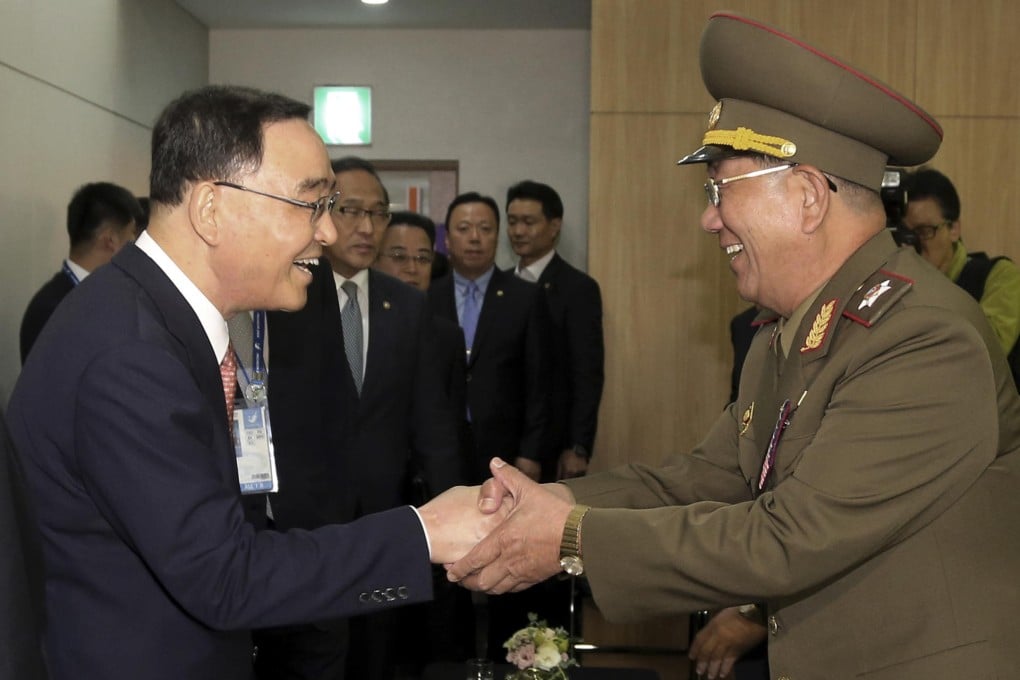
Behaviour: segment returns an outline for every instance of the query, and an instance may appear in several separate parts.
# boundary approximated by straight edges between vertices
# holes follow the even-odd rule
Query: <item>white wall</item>
[[[104,180],[119,183],[140,195],[148,194],[149,140],[151,126],[161,109],[181,91],[206,84],[208,75],[208,31],[171,0],[0,0],[0,259],[0,403],[6,404],[20,367],[18,332],[23,311],[33,293],[57,271],[69,245],[65,228],[66,204],[77,187],[87,182]]]
[[[548,183],[560,192],[566,210],[560,248],[565,257],[584,270],[587,266],[588,138],[590,103],[590,31],[581,30],[318,30],[214,30],[210,32],[210,82],[248,85],[278,91],[311,104],[314,85],[344,84],[373,86],[373,144],[368,147],[330,147],[331,157],[353,154],[372,159],[459,160],[461,191],[475,190],[494,197],[502,208],[508,186],[526,177]],[[498,261],[507,267],[513,260],[503,230]]]

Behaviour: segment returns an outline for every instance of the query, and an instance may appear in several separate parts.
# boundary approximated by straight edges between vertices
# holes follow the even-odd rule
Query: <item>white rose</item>
[[[557,667],[561,660],[561,655],[555,643],[551,642],[546,642],[537,648],[535,654],[535,666],[542,670],[550,670]]]

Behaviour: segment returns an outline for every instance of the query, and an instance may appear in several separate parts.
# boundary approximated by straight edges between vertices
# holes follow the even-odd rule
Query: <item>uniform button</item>
[[[780,626],[778,621],[775,616],[769,616],[767,624],[770,635],[774,636],[778,633]],[[780,680],[784,680],[781,677]]]
[[[783,675],[779,677],[778,680],[791,680],[789,676]]]

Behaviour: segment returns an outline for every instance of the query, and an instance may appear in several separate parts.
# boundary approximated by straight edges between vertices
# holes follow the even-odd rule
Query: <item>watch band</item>
[[[561,540],[560,551],[560,557],[582,557],[581,534],[581,525],[584,517],[591,508],[586,505],[578,504],[573,507],[568,515],[565,523]]]

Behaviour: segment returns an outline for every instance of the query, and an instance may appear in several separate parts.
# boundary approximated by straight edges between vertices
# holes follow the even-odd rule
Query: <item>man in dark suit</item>
[[[464,330],[467,352],[467,395],[470,457],[473,462],[472,478],[477,481],[486,477],[488,459],[495,455],[513,456],[517,466],[537,481],[543,467],[552,457],[548,434],[550,401],[549,384],[549,314],[538,287],[494,266],[498,237],[499,211],[494,199],[471,192],[456,197],[447,210],[447,247],[453,272],[431,284],[428,298],[435,314],[459,322]],[[517,629],[527,624],[527,597],[505,596],[488,601],[488,656],[501,661],[504,655],[502,643]],[[481,307],[472,321],[471,303]]]
[[[549,481],[585,475],[592,454],[604,379],[604,349],[601,294],[597,281],[564,260],[556,251],[564,212],[561,198],[555,190],[546,184],[526,180],[513,185],[507,192],[506,206],[508,238],[513,249],[520,259],[513,271],[520,278],[537,283],[548,303],[553,333],[553,361],[551,442],[558,455],[555,466],[545,476]]]
[[[0,411],[0,531],[5,538],[5,546],[0,561],[0,601],[0,678],[14,680],[45,680],[46,676],[41,640],[43,605],[42,565],[36,526],[32,520],[25,493],[23,475],[8,434],[2,411]]]
[[[400,612],[405,632],[401,647],[412,668],[422,668],[433,662],[458,662],[476,656],[474,622],[471,598],[469,591],[447,581],[445,569],[436,569],[434,576],[435,599],[431,602],[406,608]],[[435,259],[436,228],[432,220],[418,213],[399,211],[393,213],[389,224],[384,231],[374,268],[424,292],[430,287]],[[442,388],[450,404],[457,430],[462,471],[467,474],[470,462],[464,455],[467,431],[466,412],[465,350],[463,333],[455,321],[429,314],[432,361],[437,366]]]
[[[410,470],[418,470],[430,493],[438,493],[463,481],[454,416],[444,394],[439,368],[432,359],[429,313],[424,293],[370,267],[376,258],[380,241],[390,219],[389,198],[373,166],[362,158],[346,157],[332,163],[340,196],[334,217],[338,238],[325,251],[333,272],[335,290],[328,303],[339,306],[341,322],[334,331],[338,338],[342,332],[348,367],[341,384],[348,425],[339,452],[343,475],[336,480],[338,491],[347,497],[355,517],[395,507],[406,501]],[[393,677],[399,638],[394,633],[397,617],[388,612],[351,620],[351,648],[358,652],[348,656],[348,677],[360,680],[386,680]],[[352,319],[361,336],[355,352],[349,343],[352,338],[347,319]]]
[[[428,599],[431,589],[430,559],[447,563],[488,528],[477,521],[477,512],[457,512],[466,489],[454,490],[416,511],[406,507],[309,532],[257,531],[243,519],[237,455],[246,440],[230,435],[242,422],[230,414],[235,384],[225,318],[250,309],[298,309],[304,305],[314,262],[337,235],[329,214],[338,202],[325,148],[307,120],[307,104],[245,88],[213,86],[187,93],[169,105],[153,128],[150,226],[142,236],[91,277],[55,313],[37,341],[11,397],[8,418],[41,531],[45,567],[47,619],[45,650],[53,678],[248,679],[252,670],[250,628],[349,616]]]
[[[70,240],[70,251],[61,268],[30,300],[23,317],[20,330],[20,351],[22,364],[43,327],[57,306],[76,285],[98,267],[109,262],[122,247],[136,239],[139,225],[144,218],[142,208],[137,199],[127,189],[107,182],[85,184],[76,191],[67,207],[67,229]]]

